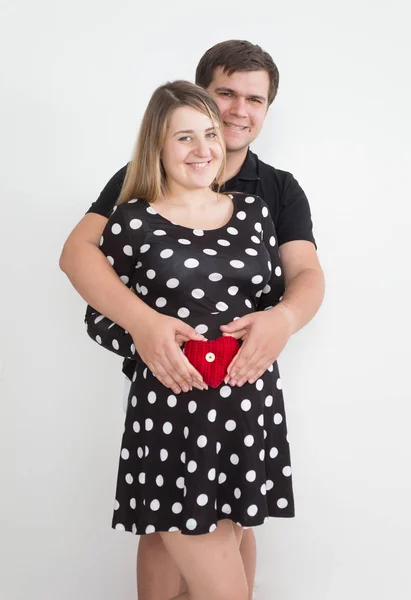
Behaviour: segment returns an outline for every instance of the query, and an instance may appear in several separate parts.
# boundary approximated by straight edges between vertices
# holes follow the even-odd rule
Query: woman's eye
[[[211,132],[207,134],[206,133],[206,137],[210,139],[211,139],[216,137],[216,133],[212,132]]]
[[[191,137],[189,136],[186,136],[179,138],[179,141],[191,141]]]

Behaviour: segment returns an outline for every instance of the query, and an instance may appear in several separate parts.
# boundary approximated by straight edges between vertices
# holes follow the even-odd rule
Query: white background
[[[0,600],[106,600],[135,598],[135,557],[138,538],[110,530],[119,447],[123,425],[121,360],[89,341],[82,323],[85,305],[57,266],[63,242],[110,176],[129,159],[141,115],[155,86],[176,78],[193,79],[198,58],[213,44],[230,38],[249,39],[270,51],[281,72],[280,91],[254,150],[266,161],[294,173],[310,199],[320,256],[327,278],[327,298],[317,318],[291,340],[280,361],[286,397],[293,462],[297,516],[295,520],[275,520],[256,530],[258,546],[257,600],[364,600],[408,599],[411,595],[409,570],[411,529],[410,442],[410,220],[410,61],[408,1],[320,1],[156,2],[93,0],[54,1],[3,0],[1,47],[1,275],[0,406],[1,516]]]

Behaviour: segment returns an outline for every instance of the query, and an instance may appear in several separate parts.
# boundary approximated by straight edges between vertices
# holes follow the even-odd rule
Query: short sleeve
[[[285,176],[280,202],[278,218],[276,225],[276,229],[279,245],[292,241],[303,240],[311,242],[316,246],[315,239],[313,233],[313,227],[310,208],[308,200],[303,190],[291,173],[283,172]]]
[[[125,179],[127,169],[127,165],[119,170],[108,182],[100,194],[98,198],[90,207],[86,213],[95,213],[107,218],[109,217],[116,203]]]

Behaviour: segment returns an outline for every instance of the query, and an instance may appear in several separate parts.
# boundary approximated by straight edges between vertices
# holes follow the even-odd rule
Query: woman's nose
[[[209,155],[209,151],[208,146],[205,140],[198,140],[196,145],[195,152],[198,156],[204,157],[208,157]]]

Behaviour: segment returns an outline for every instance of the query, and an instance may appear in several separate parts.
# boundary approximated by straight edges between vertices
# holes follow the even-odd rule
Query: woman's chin
[[[192,189],[198,189],[209,188],[215,180],[215,174],[209,175],[211,174],[209,174],[201,176],[191,177],[188,183],[188,187]]]

